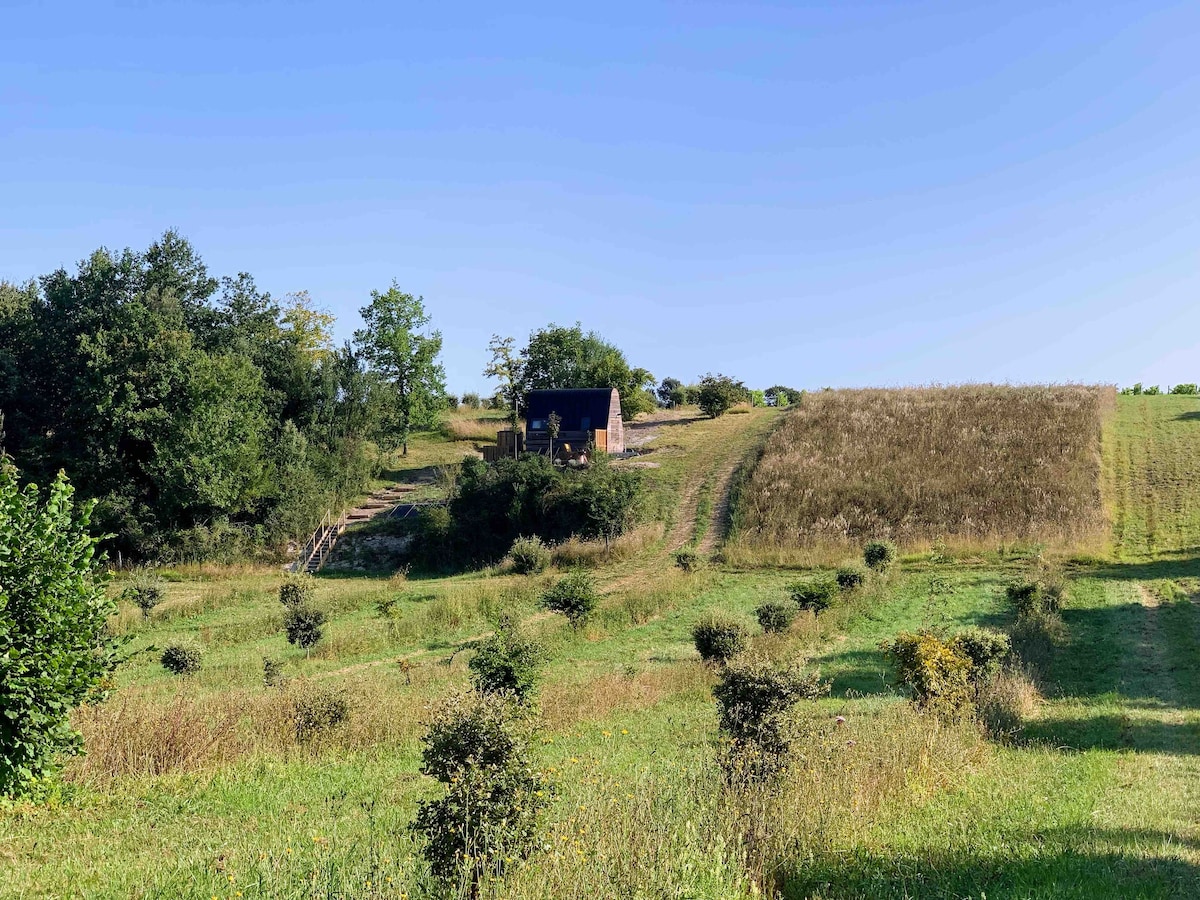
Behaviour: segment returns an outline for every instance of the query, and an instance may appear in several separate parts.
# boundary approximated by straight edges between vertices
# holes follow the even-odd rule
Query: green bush
[[[703,661],[723,664],[745,651],[748,643],[748,637],[745,627],[739,622],[717,613],[710,613],[699,620],[692,629],[693,642]]]
[[[307,652],[323,638],[323,626],[327,621],[327,615],[321,610],[304,604],[290,607],[285,617],[284,626],[288,642]]]
[[[518,537],[513,543],[508,554],[514,570],[520,574],[540,574],[548,568],[551,562],[551,552],[539,538],[533,537]]]
[[[592,614],[599,600],[593,577],[585,570],[575,570],[562,577],[542,595],[542,606],[550,611],[563,614],[567,619],[572,629],[577,630],[584,626]]]
[[[781,633],[787,631],[795,618],[796,610],[794,605],[776,601],[769,601],[756,608],[756,618],[765,633]]]
[[[296,692],[293,698],[293,721],[297,740],[302,743],[310,742],[314,738],[341,725],[348,720],[350,713],[350,705],[345,690],[338,687],[320,686],[308,684],[304,686]]]
[[[545,648],[537,641],[522,635],[513,622],[505,621],[492,636],[480,642],[468,664],[476,690],[482,694],[508,694],[521,703],[528,703],[535,693],[542,668],[548,657]]]
[[[719,417],[729,410],[734,404],[750,401],[750,393],[743,383],[721,374],[716,375],[708,374],[700,380],[696,390],[696,403],[704,414],[711,418]]]
[[[474,392],[467,392],[462,395],[462,405],[467,408],[472,409],[477,409],[481,408],[481,398],[479,394]]]
[[[916,633],[901,632],[893,641],[883,643],[881,647],[896,669],[899,681],[909,687],[914,705],[922,709],[945,715],[956,715],[970,708],[972,695],[972,659],[951,641],[944,641],[931,631],[923,630]]]
[[[829,579],[801,581],[789,585],[787,589],[791,599],[801,609],[819,613],[829,607],[838,592],[838,585],[836,581]]]
[[[871,541],[864,546],[863,557],[865,565],[870,569],[877,572],[883,572],[887,570],[894,564],[897,554],[896,546],[891,541]]]
[[[286,607],[290,609],[296,608],[306,604],[311,597],[315,586],[313,577],[305,574],[288,576],[279,589],[279,600]]]
[[[172,643],[165,648],[161,654],[160,661],[163,667],[170,672],[177,675],[190,675],[200,671],[202,664],[202,650],[198,646],[180,643]]]
[[[975,627],[970,627],[955,634],[949,643],[952,648],[966,656],[971,662],[970,679],[977,684],[995,675],[1003,662],[1010,654],[1012,646],[1009,636],[994,630]]]
[[[286,679],[283,673],[283,662],[269,657],[262,657],[263,671],[263,683],[265,687],[276,687],[285,683]]]
[[[781,666],[761,657],[748,655],[731,660],[723,669],[713,692],[717,704],[720,729],[730,740],[729,750],[722,762],[727,774],[740,780],[757,780],[783,770],[796,729],[790,713],[797,702],[822,696],[829,692],[829,684],[820,680],[819,672],[806,670],[799,661]]]
[[[1175,385],[1170,389],[1170,393],[1176,395],[1196,395],[1198,392],[1198,387],[1196,383],[1185,383]]]
[[[835,576],[835,580],[839,589],[844,592],[852,592],[857,590],[863,586],[866,580],[866,576],[862,569],[855,566],[844,566],[836,570]]]
[[[1006,597],[1019,618],[1059,612],[1066,598],[1066,583],[1056,578],[1038,579],[1011,585],[1006,589]]]
[[[461,693],[443,702],[435,711],[423,739],[421,772],[444,785],[444,796],[420,802],[410,829],[424,839],[423,853],[434,875],[450,888],[465,889],[464,896],[479,896],[481,883],[488,877],[501,877],[512,863],[526,859],[536,846],[539,822],[553,792],[529,757],[529,720],[516,714],[513,706],[500,697]]]
[[[143,572],[135,576],[123,593],[124,597],[138,607],[145,617],[149,617],[152,609],[158,606],[165,598],[165,581],[155,573]]]
[[[16,468],[0,454],[0,724],[0,796],[21,793],[54,770],[61,757],[80,751],[83,740],[70,724],[71,709],[85,702],[97,702],[106,696],[108,679],[119,660],[120,642],[111,635],[106,620],[116,610],[105,589],[105,577],[95,561],[97,539],[92,537],[91,502],[75,508],[72,488],[63,474],[50,483],[46,503],[41,505],[37,486],[20,487]]]
[[[683,571],[687,573],[692,573],[699,570],[703,563],[702,559],[696,551],[691,549],[681,549],[674,554],[674,561],[676,566]]]

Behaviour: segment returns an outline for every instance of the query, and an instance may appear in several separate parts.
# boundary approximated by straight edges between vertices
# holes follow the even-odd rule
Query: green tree
[[[445,403],[444,369],[438,360],[442,347],[441,332],[421,333],[431,320],[424,310],[423,299],[400,291],[395,281],[386,292],[373,291],[371,303],[360,311],[366,327],[355,332],[355,341],[371,365],[393,392],[394,423],[384,429],[384,436],[394,438],[406,456],[410,433],[414,427],[429,427],[435,424],[436,415]]]
[[[89,533],[92,502],[75,507],[72,488],[62,474],[51,485],[45,505],[40,505],[36,485],[19,488],[16,468],[7,460],[0,460],[0,723],[0,794],[18,794],[52,771],[62,755],[78,752],[83,742],[68,720],[72,709],[82,703],[104,698],[106,679],[118,662],[119,642],[108,632],[107,619],[115,607],[106,594],[104,578],[95,563],[96,541]]]
[[[520,420],[520,411],[525,392],[524,379],[524,360],[514,349],[515,342],[513,338],[494,335],[487,346],[492,358],[483,373],[486,377],[498,379],[500,383],[497,393],[503,400],[508,411],[509,423],[514,430],[518,427]]]
[[[750,393],[742,383],[722,374],[714,375],[710,373],[699,381],[697,402],[702,412],[712,418],[719,417],[735,404],[750,400]]]
[[[594,332],[584,333],[579,323],[570,328],[552,324],[533,333],[521,354],[523,361],[523,381],[525,390],[580,388],[616,388],[621,396],[622,417],[629,420],[639,413],[653,410],[657,405],[654,393],[654,377],[649,371],[631,366],[621,351]]]

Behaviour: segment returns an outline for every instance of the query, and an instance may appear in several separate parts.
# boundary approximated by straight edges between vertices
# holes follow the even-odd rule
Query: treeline
[[[440,403],[437,334],[422,337],[436,344],[407,406],[375,333],[358,334],[355,343],[335,348],[331,339],[332,316],[317,309],[305,293],[278,300],[258,289],[250,274],[214,278],[188,241],[169,231],[143,252],[97,250],[72,273],[63,268],[21,286],[0,283],[0,411],[3,415],[3,445],[28,480],[47,485],[63,469],[83,496],[99,500],[93,525],[108,536],[109,549],[140,558],[200,558],[242,556],[305,536],[325,510],[364,490],[380,463],[382,450],[403,441],[414,422],[428,418]],[[419,300],[393,290],[373,296],[370,308],[416,306],[418,328],[425,323]]]
[[[1152,396],[1164,394],[1158,385],[1145,386],[1141,383],[1135,383],[1134,385],[1121,389],[1120,394],[1138,396],[1147,395]],[[1197,383],[1182,383],[1170,387],[1165,393],[1173,395],[1197,395],[1199,391]]]

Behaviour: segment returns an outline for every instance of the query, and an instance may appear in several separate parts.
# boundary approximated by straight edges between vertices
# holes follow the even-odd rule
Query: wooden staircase
[[[380,515],[390,515],[409,493],[415,491],[415,485],[394,485],[370,495],[362,504],[344,511],[335,518],[332,511],[328,511],[303,548],[295,562],[288,567],[290,572],[314,574],[320,570],[332,552],[339,538],[349,527],[365,523]]]

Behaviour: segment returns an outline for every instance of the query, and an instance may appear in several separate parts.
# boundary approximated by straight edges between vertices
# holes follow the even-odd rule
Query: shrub
[[[691,549],[681,549],[674,554],[674,561],[676,566],[683,571],[687,573],[692,573],[698,570],[702,565],[702,559],[696,551]]]
[[[116,610],[105,589],[105,577],[95,564],[96,538],[91,537],[92,502],[75,507],[69,482],[60,474],[50,485],[45,505],[40,504],[37,486],[19,487],[17,469],[0,453],[0,645],[0,796],[21,793],[54,769],[61,756],[78,752],[83,742],[69,721],[72,709],[82,703],[101,700],[106,696],[108,678],[118,663],[120,644],[109,632],[107,619]]]
[[[765,633],[781,633],[787,631],[795,617],[796,611],[793,605],[775,601],[769,601],[759,606],[756,610],[757,620]]]
[[[374,608],[378,616],[385,619],[394,619],[398,614],[398,605],[401,598],[396,595],[389,595],[377,599],[374,603]]]
[[[534,695],[542,666],[548,657],[544,648],[538,641],[524,637],[511,621],[504,621],[494,634],[477,645],[475,653],[468,663],[475,689],[482,694],[511,694],[519,703],[527,703]]]
[[[538,574],[543,572],[549,567],[551,560],[551,552],[539,538],[533,537],[519,537],[513,542],[508,555],[516,572],[522,574]]]
[[[864,564],[870,569],[877,572],[883,572],[890,568],[895,561],[897,553],[895,545],[889,541],[871,541],[864,546],[863,555]]]
[[[1032,714],[1040,697],[1039,691],[1027,672],[1023,668],[1011,665],[1000,668],[990,677],[978,685],[976,692],[976,713],[978,720],[990,737],[1003,741],[1011,738],[1018,733],[1025,719]]]
[[[470,409],[477,409],[481,408],[481,399],[479,394],[474,392],[467,392],[462,395],[462,405]]]
[[[550,611],[564,614],[574,631],[585,625],[598,603],[599,598],[592,575],[583,570],[576,570],[560,578],[557,583],[543,594],[542,605]]]
[[[263,671],[263,684],[267,687],[275,687],[284,684],[286,679],[283,673],[283,662],[267,657],[262,657]]]
[[[836,581],[830,580],[798,581],[787,587],[791,599],[801,609],[819,613],[829,607],[838,590]]]
[[[179,643],[172,643],[163,650],[160,659],[162,666],[167,670],[176,675],[190,675],[200,671],[202,664],[202,649],[194,645]]]
[[[1066,596],[1066,586],[1062,581],[1054,578],[1046,579],[1038,579],[1011,585],[1005,590],[1007,599],[1019,618],[1049,613],[1057,613],[1061,608]]]
[[[527,858],[536,845],[537,828],[551,791],[528,755],[528,720],[514,714],[514,707],[499,697],[462,694],[447,699],[436,709],[423,738],[421,773],[441,781],[446,793],[437,799],[421,801],[409,829],[424,837],[423,853],[434,875],[448,885],[467,887],[466,896],[480,896],[479,884],[489,875],[500,877],[512,862]]]
[[[279,600],[286,607],[293,609],[306,604],[310,598],[314,588],[314,581],[310,575],[291,575],[279,587]]]
[[[1198,387],[1196,383],[1185,383],[1175,385],[1170,389],[1170,393],[1176,395],[1196,395],[1198,392]]]
[[[307,652],[323,638],[323,626],[327,621],[327,616],[322,610],[306,605],[301,605],[290,607],[285,617],[284,626],[288,642]]]
[[[701,658],[706,662],[726,663],[744,651],[748,643],[747,631],[741,623],[717,613],[711,613],[699,620],[692,629],[693,642]]]
[[[719,724],[722,732],[730,738],[729,755],[722,761],[728,775],[754,780],[779,772],[786,764],[786,757],[796,729],[789,713],[799,700],[818,698],[829,691],[829,684],[821,681],[818,671],[806,671],[800,661],[780,666],[758,656],[744,656],[733,660],[723,669],[713,693],[717,703]]]
[[[890,642],[883,642],[881,647],[896,668],[899,680],[910,688],[914,705],[919,708],[947,715],[957,714],[970,707],[972,661],[964,652],[927,629],[914,633],[903,632]]]
[[[835,580],[839,589],[844,592],[851,592],[859,589],[865,583],[866,577],[862,569],[855,566],[843,566],[836,571],[835,576]]]
[[[141,610],[143,616],[148,618],[153,608],[159,605],[165,598],[165,581],[158,575],[154,573],[139,573],[131,582],[124,592],[124,596]]]
[[[989,629],[970,627],[956,634],[950,641],[950,646],[967,657],[971,662],[970,678],[976,684],[980,683],[994,675],[1011,652],[1011,641],[1007,634]]]
[[[728,411],[736,403],[745,402],[750,399],[750,393],[743,383],[721,374],[716,375],[708,374],[699,381],[696,391],[696,403],[704,414],[711,418],[716,418]]]
[[[306,685],[293,696],[293,721],[297,740],[302,743],[306,743],[315,737],[339,726],[349,719],[350,705],[344,689],[335,687]]]

